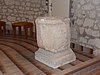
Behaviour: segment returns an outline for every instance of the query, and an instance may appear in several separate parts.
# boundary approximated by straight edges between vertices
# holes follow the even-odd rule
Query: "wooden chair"
[[[33,23],[29,22],[17,22],[12,24],[13,32],[14,37],[16,37],[16,29],[18,26],[18,33],[19,37],[21,34],[21,29],[23,26],[24,30],[24,38],[27,39],[28,37],[28,27],[30,30],[30,37],[34,36],[33,35]]]

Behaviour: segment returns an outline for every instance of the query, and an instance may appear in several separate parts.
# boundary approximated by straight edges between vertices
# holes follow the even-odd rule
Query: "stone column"
[[[71,50],[70,45],[70,31],[69,22],[69,18],[61,19],[62,18],[48,17],[41,17],[36,19],[37,36],[37,42],[39,47],[38,51],[35,52],[35,59],[53,68],[56,68],[63,65],[71,62],[75,60],[76,58],[76,57],[73,51]]]

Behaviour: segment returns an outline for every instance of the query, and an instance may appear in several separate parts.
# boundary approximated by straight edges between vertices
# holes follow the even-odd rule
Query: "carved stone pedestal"
[[[37,42],[39,47],[38,51],[36,51],[35,55],[35,59],[53,68],[56,68],[65,64],[69,63],[73,61],[75,61],[76,57],[74,53],[70,48],[70,31],[69,22],[69,18],[64,19],[51,17],[40,17],[42,18],[37,18],[36,22],[37,34]]]

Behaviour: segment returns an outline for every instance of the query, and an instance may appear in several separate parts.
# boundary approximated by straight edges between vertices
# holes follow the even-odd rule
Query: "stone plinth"
[[[69,18],[64,19],[60,18],[48,17],[41,17],[36,19],[37,36],[37,41],[39,48],[37,52],[35,54],[35,59],[53,68],[56,68],[63,65],[71,62],[75,60],[76,58],[75,54],[74,53],[70,48],[70,31],[69,22]]]

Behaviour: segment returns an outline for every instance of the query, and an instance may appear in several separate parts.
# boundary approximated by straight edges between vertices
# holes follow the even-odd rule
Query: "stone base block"
[[[48,66],[53,68],[57,68],[61,66],[69,63],[76,60],[76,57],[73,51],[69,48],[68,50],[64,50],[59,52],[52,52],[39,48],[39,50],[35,52],[35,59],[43,63]]]

